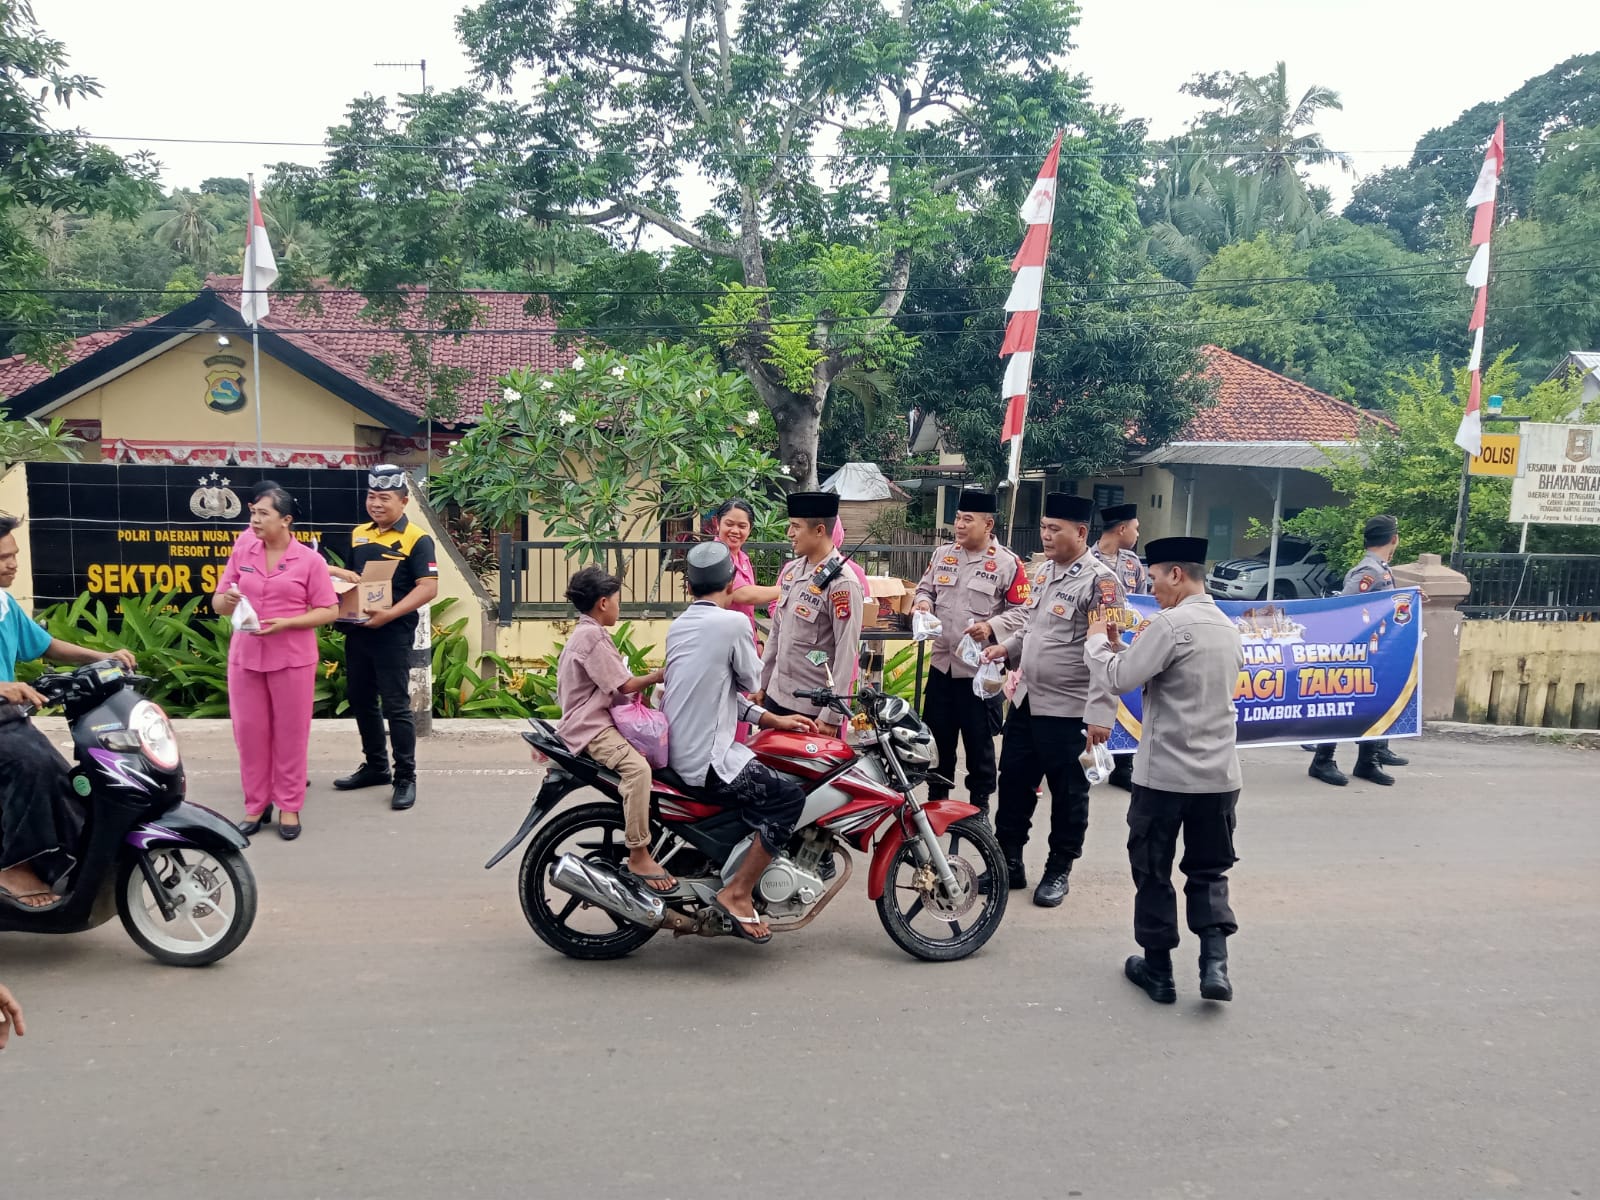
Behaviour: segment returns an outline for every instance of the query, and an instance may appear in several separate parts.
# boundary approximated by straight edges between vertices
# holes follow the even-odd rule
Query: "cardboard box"
[[[366,611],[370,609],[385,609],[392,606],[392,579],[399,564],[396,560],[380,560],[366,563],[359,584],[334,577],[333,585],[339,601],[338,620],[350,623],[362,623],[367,620]]]
[[[888,576],[867,576],[870,600],[877,603],[869,603],[863,621],[863,629],[909,630],[909,617],[914,601],[915,583]]]

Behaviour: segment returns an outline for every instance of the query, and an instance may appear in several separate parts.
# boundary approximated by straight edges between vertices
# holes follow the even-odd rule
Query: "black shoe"
[[[1115,758],[1116,765],[1107,779],[1107,783],[1113,786],[1130,791],[1133,785],[1133,766],[1131,756],[1119,756]]]
[[[299,821],[292,825],[287,824],[280,820],[278,828],[278,834],[283,841],[294,841],[301,835],[303,824]]]
[[[1394,777],[1383,771],[1376,761],[1357,763],[1353,771],[1353,776],[1381,786],[1391,786],[1395,781]]]
[[[1233,990],[1227,972],[1226,936],[1212,931],[1201,935],[1201,951],[1199,959],[1200,989],[1202,997],[1208,1000],[1227,1002],[1233,998]]]
[[[1069,890],[1069,871],[1057,869],[1046,871],[1034,893],[1033,902],[1040,907],[1056,907],[1061,905]]]
[[[413,806],[416,800],[416,780],[400,780],[395,783],[391,801],[391,808],[395,810],[408,810]]]
[[[1156,1003],[1171,1004],[1176,1002],[1175,983],[1170,963],[1164,968],[1153,967],[1144,957],[1135,955],[1127,958],[1124,968],[1125,976],[1139,987]]]
[[[257,835],[263,826],[272,824],[273,807],[269,805],[261,814],[256,817],[237,823],[236,827],[238,831],[248,837]]]
[[[1335,761],[1331,759],[1322,760],[1318,759],[1313,761],[1308,770],[1309,776],[1334,786],[1344,787],[1349,782],[1348,778],[1338,767]]]
[[[392,777],[386,768],[375,768],[365,762],[351,774],[335,780],[334,787],[338,790],[354,790],[374,786],[389,784]]]
[[[1014,890],[1026,888],[1028,884],[1024,864],[1020,854],[1014,856],[1008,855],[1006,861],[1010,889]]]
[[[1373,756],[1373,761],[1380,766],[1400,767],[1409,765],[1409,759],[1395,753],[1386,746],[1378,749]]]

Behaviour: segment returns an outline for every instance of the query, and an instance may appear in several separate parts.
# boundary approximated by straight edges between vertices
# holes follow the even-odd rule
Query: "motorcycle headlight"
[[[925,729],[915,728],[895,727],[889,735],[897,756],[904,764],[917,767],[925,767],[931,765],[933,758],[933,748],[931,736]]]
[[[164,770],[175,770],[180,765],[181,759],[174,731],[165,712],[156,703],[146,700],[135,705],[129,717],[129,730],[138,737],[140,750],[153,765]]]

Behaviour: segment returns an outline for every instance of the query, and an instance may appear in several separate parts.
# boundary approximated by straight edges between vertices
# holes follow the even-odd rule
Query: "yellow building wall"
[[[14,533],[19,549],[19,572],[8,592],[28,613],[33,611],[33,581],[31,569],[29,528],[25,521]],[[0,477],[0,511],[9,515],[26,517],[27,512],[27,499],[25,466],[17,465]]]
[[[574,620],[520,619],[504,626],[496,625],[495,650],[511,664],[525,666],[552,657],[557,653],[557,644],[566,642],[578,622]],[[665,619],[629,621],[633,643],[641,648],[651,647],[648,657],[653,666],[664,662],[666,635],[672,621]]]
[[[236,337],[228,347],[218,347],[215,335],[198,334],[75,399],[49,415],[68,420],[91,420],[100,422],[103,442],[119,438],[150,442],[229,442],[245,445],[255,443],[256,392],[251,347]],[[374,419],[265,353],[261,354],[262,440],[269,444],[346,449],[378,445],[384,432]],[[243,360],[245,406],[233,413],[218,412],[207,405],[208,376],[214,369],[205,361],[220,354]]]
[[[1590,729],[1600,727],[1600,623],[1470,620],[1462,622],[1455,717],[1476,723]]]

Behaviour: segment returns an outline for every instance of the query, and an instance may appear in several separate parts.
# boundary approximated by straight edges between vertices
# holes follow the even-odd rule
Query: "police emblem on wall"
[[[206,358],[203,365],[207,368],[205,402],[208,408],[221,413],[232,413],[242,410],[246,404],[243,369],[246,365],[243,359],[233,355],[220,354]]]
[[[1570,461],[1576,463],[1584,462],[1591,457],[1593,449],[1591,428],[1569,428],[1565,456]]]
[[[242,510],[242,501],[229,485],[231,481],[215,473],[199,477],[200,486],[190,495],[189,506],[191,513],[198,518],[230,520],[238,517]]]

